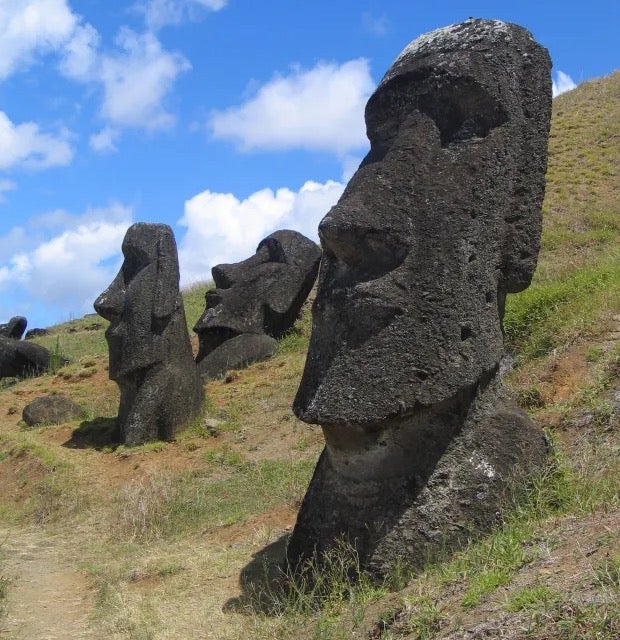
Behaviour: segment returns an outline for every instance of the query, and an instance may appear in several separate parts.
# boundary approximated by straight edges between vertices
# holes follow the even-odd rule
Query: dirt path
[[[4,640],[93,640],[97,637],[89,627],[88,618],[92,608],[93,592],[87,577],[75,569],[70,560],[71,544],[59,537],[46,537],[38,531],[0,530],[4,568],[3,572],[11,579],[6,617],[0,621],[0,637]]]

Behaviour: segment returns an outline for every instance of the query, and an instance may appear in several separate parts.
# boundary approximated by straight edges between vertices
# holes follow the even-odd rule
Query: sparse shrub
[[[518,402],[524,407],[528,409],[535,409],[544,407],[546,403],[540,385],[535,384],[518,391]]]

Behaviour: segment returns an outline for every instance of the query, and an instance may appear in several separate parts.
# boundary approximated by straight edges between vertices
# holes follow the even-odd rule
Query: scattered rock
[[[204,391],[198,370],[194,362],[186,322],[182,298],[179,289],[179,271],[177,250],[172,228],[163,224],[137,223],[128,229],[122,245],[124,262],[116,278],[94,303],[96,312],[111,322],[106,332],[109,350],[109,377],[119,385],[121,395],[118,417],[118,439],[126,445],[135,445],[159,439],[168,440],[202,410]]]
[[[65,395],[59,394],[53,394],[37,398],[25,406],[22,413],[22,417],[25,423],[29,426],[37,426],[47,424],[61,424],[72,420],[81,418],[83,414],[82,410],[78,405]]]
[[[32,329],[27,331],[25,335],[25,339],[30,339],[36,337],[44,336],[49,334],[48,330],[44,328],[34,328]]]

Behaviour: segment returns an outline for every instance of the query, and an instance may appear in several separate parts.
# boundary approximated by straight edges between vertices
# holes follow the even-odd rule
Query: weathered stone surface
[[[209,378],[212,367],[210,360],[215,359],[218,363],[215,368],[216,376],[221,375],[220,366],[230,355],[238,364],[233,366],[244,366],[267,356],[270,348],[268,340],[248,337],[221,351],[221,355],[213,353],[229,340],[245,334],[266,335],[276,339],[291,328],[316,278],[321,251],[315,243],[296,231],[280,230],[268,236],[259,243],[256,253],[246,260],[235,264],[221,264],[211,269],[216,289],[206,293],[206,309],[194,328],[199,337],[200,348],[196,360],[202,374]]]
[[[123,242],[122,248],[125,259],[117,277],[94,303],[96,311],[111,322],[106,332],[109,350],[109,377],[118,383],[121,395],[118,419],[118,437],[125,444],[134,445],[158,439],[169,439],[201,410],[204,391],[192,354],[179,285],[179,271],[176,245],[171,227],[162,224],[136,223],[129,228]]]
[[[252,363],[267,359],[275,353],[277,346],[277,340],[265,334],[258,334],[244,333],[227,340],[206,355],[198,364],[199,372],[207,378],[212,379],[223,377],[228,370],[244,368]]]
[[[14,339],[10,338],[0,337],[0,378],[9,377],[19,377],[19,378],[39,375],[47,370],[49,363],[49,351],[45,348],[34,343]]]
[[[4,324],[0,324],[0,336],[20,340],[24,334],[27,324],[27,319],[22,316],[15,316],[10,319],[8,323]]]
[[[59,424],[82,417],[83,413],[82,409],[68,397],[62,394],[52,394],[37,398],[25,406],[22,413],[22,417],[25,423],[29,426],[36,426],[44,424]]]
[[[533,274],[539,248],[551,102],[550,61],[547,53],[521,26],[490,20],[470,20],[419,37],[402,52],[367,103],[366,120],[371,149],[339,200],[318,226],[323,249],[309,354],[293,409],[302,420],[322,425],[327,444],[303,504],[288,552],[292,562],[330,546],[342,534],[357,545],[364,565],[380,573],[398,561],[418,566],[439,546],[455,547],[473,531],[488,529],[511,482],[521,482],[544,461],[548,449],[542,433],[505,394],[498,373],[503,347],[501,322],[506,294],[527,288]]]

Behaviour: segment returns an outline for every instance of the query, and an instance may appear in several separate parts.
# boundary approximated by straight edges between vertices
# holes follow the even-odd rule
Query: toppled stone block
[[[48,369],[50,357],[49,350],[37,344],[10,338],[0,337],[0,378],[10,378],[14,377],[21,378],[35,376],[45,373]]]

